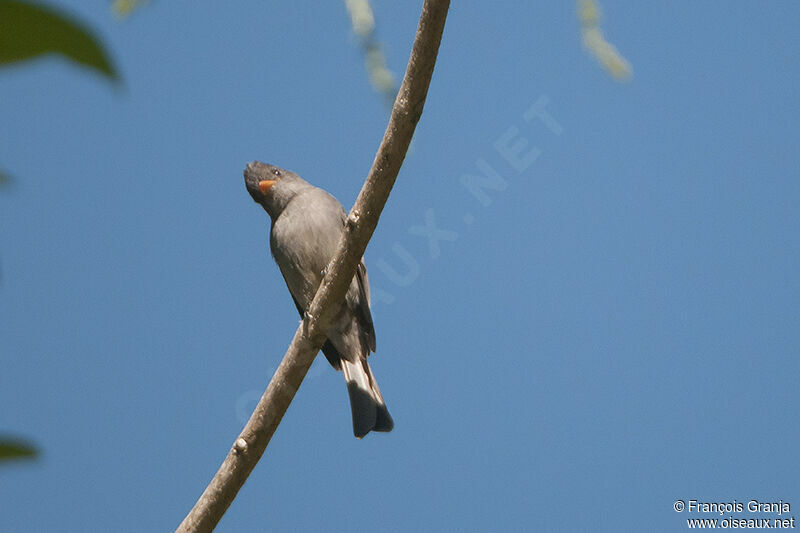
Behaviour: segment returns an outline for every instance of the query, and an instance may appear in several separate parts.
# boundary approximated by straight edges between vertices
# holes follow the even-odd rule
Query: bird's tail
[[[354,433],[357,438],[362,438],[370,431],[388,432],[392,430],[394,425],[392,418],[389,413],[366,359],[362,359],[354,363],[342,358],[341,363],[350,398]]]

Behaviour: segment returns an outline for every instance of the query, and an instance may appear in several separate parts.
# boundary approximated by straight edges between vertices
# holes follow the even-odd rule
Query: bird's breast
[[[321,214],[312,209],[287,209],[274,221],[271,232],[270,244],[272,253],[292,294],[305,309],[316,292],[326,267],[337,247],[342,231],[341,217],[337,214],[335,218],[325,213]]]

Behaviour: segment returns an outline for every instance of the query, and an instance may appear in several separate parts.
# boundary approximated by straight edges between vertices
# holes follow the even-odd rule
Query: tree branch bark
[[[365,183],[348,217],[345,231],[335,254],[327,268],[325,276],[284,357],[249,420],[236,440],[221,466],[197,502],[176,531],[181,532],[212,532],[264,452],[270,440],[326,338],[324,333],[331,323],[339,302],[343,301],[358,264],[377,225],[378,221],[400,169],[416,126],[421,116],[434,67],[449,5],[449,0],[425,0],[408,66],[394,105],[387,128]]]

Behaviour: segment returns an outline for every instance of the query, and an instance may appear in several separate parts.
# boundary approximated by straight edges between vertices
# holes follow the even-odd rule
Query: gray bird
[[[325,270],[337,247],[345,226],[346,212],[338,201],[327,192],[308,183],[294,173],[275,166],[256,161],[247,164],[244,174],[247,189],[253,199],[263,207],[271,218],[270,249],[301,316],[312,302]],[[333,368],[343,371],[350,397],[354,435],[362,439],[370,430],[387,432],[392,430],[393,423],[367,360],[368,355],[376,350],[376,338],[369,305],[369,286],[366,268],[362,259],[348,290],[345,300],[327,333],[327,341],[321,349]]]

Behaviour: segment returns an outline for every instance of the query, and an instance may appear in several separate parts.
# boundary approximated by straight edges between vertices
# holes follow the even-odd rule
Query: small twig
[[[325,339],[324,333],[332,321],[336,303],[343,301],[358,264],[375,229],[380,215],[396,179],[423,108],[435,63],[449,5],[449,0],[425,0],[408,66],[393,108],[389,123],[369,174],[352,210],[337,251],[326,269],[326,274],[282,361],[250,418],[215,475],[197,502],[178,528],[177,532],[205,532],[213,530],[258,462]]]

